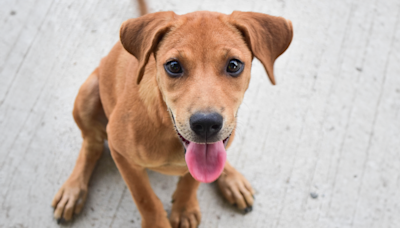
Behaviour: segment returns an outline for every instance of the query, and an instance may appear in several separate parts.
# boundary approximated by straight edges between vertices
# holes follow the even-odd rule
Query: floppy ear
[[[159,12],[145,15],[141,17],[127,20],[122,25],[120,31],[120,39],[123,46],[127,51],[136,57],[139,63],[138,67],[137,78],[137,83],[139,84],[143,76],[145,68],[150,56],[154,51],[160,41],[165,33],[169,30],[172,21],[176,15],[173,11],[166,12]]]
[[[255,57],[262,62],[272,84],[275,85],[275,81],[273,69],[274,63],[277,57],[278,57],[287,49],[291,42],[293,35],[293,29],[291,21],[280,17],[271,16],[266,14],[250,12],[244,12],[234,11],[230,16],[231,24],[233,24],[243,35],[247,44]]]

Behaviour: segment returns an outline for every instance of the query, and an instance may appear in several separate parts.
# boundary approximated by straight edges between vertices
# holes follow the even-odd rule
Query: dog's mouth
[[[226,160],[226,151],[225,149],[229,140],[230,135],[223,140],[211,143],[202,143],[202,144],[190,141],[184,138],[179,132],[175,125],[175,120],[172,112],[170,112],[173,120],[174,126],[179,138],[183,145],[185,150],[185,160],[190,173],[197,180],[201,182],[208,183],[215,181],[221,174],[224,168]]]
[[[230,136],[223,140],[212,143],[205,143],[201,144],[189,141],[182,136],[176,128],[175,128],[180,139],[185,149],[185,157],[186,163],[191,174],[195,179],[201,182],[208,183],[215,181],[221,174],[224,168],[225,163],[227,154],[225,149],[230,137]]]
[[[176,128],[175,126],[175,129],[179,137],[179,138],[185,149],[185,154],[188,147],[191,142],[183,137]],[[231,135],[231,133],[228,137],[223,140],[222,141],[222,142],[224,146],[224,148],[226,148],[228,141],[229,143],[229,139]],[[212,143],[204,143],[207,144],[214,144]]]

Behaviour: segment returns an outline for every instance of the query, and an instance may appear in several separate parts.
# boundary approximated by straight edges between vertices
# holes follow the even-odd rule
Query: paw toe
[[[200,210],[198,209],[194,209],[190,210],[178,210],[172,211],[170,218],[170,222],[172,227],[175,228],[195,228],[199,226],[201,218]]]

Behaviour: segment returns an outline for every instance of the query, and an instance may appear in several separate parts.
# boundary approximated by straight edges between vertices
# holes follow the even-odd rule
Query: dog
[[[275,61],[290,45],[293,35],[292,21],[283,18],[260,13],[235,11],[229,15],[213,12],[203,11],[180,15],[170,11],[147,14],[135,19],[129,19],[122,24],[120,31],[120,40],[81,86],[74,104],[73,116],[82,133],[83,143],[75,166],[70,176],[54,197],[52,205],[55,209],[54,216],[58,221],[71,219],[74,213],[79,213],[82,209],[87,196],[89,180],[95,166],[103,151],[104,140],[108,140],[111,154],[121,174],[129,189],[142,217],[142,227],[196,227],[200,224],[201,216],[196,193],[201,182],[209,183],[216,180],[222,194],[229,202],[245,212],[251,211],[254,200],[254,191],[250,184],[226,159],[227,155],[226,150],[231,144],[234,138],[238,110],[249,84],[252,61],[254,57],[261,61],[272,84],[275,84],[273,66]],[[169,220],[160,201],[152,190],[145,169],[150,169],[164,174],[180,176],[173,198],[173,203]]]

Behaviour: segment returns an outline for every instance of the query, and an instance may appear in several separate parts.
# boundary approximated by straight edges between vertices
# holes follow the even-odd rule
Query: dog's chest
[[[136,161],[141,163],[139,164],[142,166],[161,173],[171,175],[183,175],[188,171],[184,156],[184,152],[182,148],[176,149],[170,148],[170,150],[162,149],[161,148],[155,153],[148,152],[153,150],[149,149],[144,151],[138,156],[141,158]]]
[[[127,153],[128,157],[135,163],[140,166],[148,168],[165,174],[178,175],[187,172],[187,166],[185,160],[185,154],[184,149],[181,143],[178,139],[174,137],[172,138],[152,137],[148,135],[149,138],[153,138],[153,140],[145,140],[141,137],[126,138],[125,140],[121,140],[125,144],[125,148],[130,148],[127,150],[121,150],[122,153]]]

